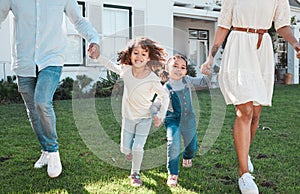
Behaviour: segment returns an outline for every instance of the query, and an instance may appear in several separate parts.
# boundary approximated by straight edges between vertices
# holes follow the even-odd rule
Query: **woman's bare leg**
[[[250,145],[251,145],[254,139],[259,123],[261,111],[262,110],[262,106],[253,106],[253,113],[251,127]]]
[[[248,172],[248,155],[250,147],[251,137],[251,128],[253,116],[254,109],[253,104],[253,102],[246,102],[248,103],[237,105],[236,106],[236,117],[234,125],[234,139],[235,147],[237,154],[239,165],[239,174],[240,176],[247,172]]]

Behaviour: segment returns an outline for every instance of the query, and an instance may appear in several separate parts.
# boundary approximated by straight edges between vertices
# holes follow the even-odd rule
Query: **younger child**
[[[112,63],[108,63],[104,64],[108,69],[120,75],[124,82],[124,92],[122,102],[122,117],[121,138],[120,149],[122,153],[126,154],[126,158],[132,161],[131,175],[130,176],[132,186],[141,186],[142,182],[140,178],[140,170],[144,152],[144,146],[150,130],[152,122],[152,116],[150,112],[151,103],[151,98],[156,93],[161,100],[162,98],[162,105],[160,110],[153,118],[154,126],[160,126],[165,116],[169,102],[169,98],[167,90],[162,85],[158,76],[154,73],[151,70],[147,64],[150,63],[155,63],[162,64],[165,60],[166,53],[164,49],[158,46],[157,43],[147,38],[142,37],[130,41],[126,49],[118,53],[118,60],[121,65],[117,65]]]
[[[166,70],[169,74],[169,79],[164,86],[169,90],[170,103],[164,123],[166,128],[167,136],[167,159],[168,179],[167,184],[170,186],[177,186],[178,178],[178,172],[179,160],[181,149],[181,135],[183,138],[184,147],[183,156],[183,166],[188,168],[192,166],[192,159],[195,155],[197,147],[196,120],[194,110],[192,106],[192,86],[207,86],[206,78],[203,76],[195,78],[186,75],[187,73],[187,60],[182,55],[176,55],[167,60]]]

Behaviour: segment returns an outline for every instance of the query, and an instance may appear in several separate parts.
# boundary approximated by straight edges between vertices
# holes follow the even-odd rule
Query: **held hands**
[[[91,43],[89,46],[88,50],[88,54],[90,58],[95,59],[97,59],[100,55],[100,47],[99,45],[95,43]]]
[[[210,75],[211,74],[211,70],[210,70],[213,63],[213,57],[209,56],[205,62],[201,65],[201,70],[202,74],[206,75]]]
[[[299,60],[300,58],[300,43],[298,42],[293,45],[293,46],[296,51],[296,56]]]
[[[153,115],[153,122],[155,127],[159,127],[162,123],[162,119],[155,115],[154,117]]]

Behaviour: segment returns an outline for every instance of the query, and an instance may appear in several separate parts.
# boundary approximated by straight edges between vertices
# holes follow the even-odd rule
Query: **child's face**
[[[177,57],[179,58],[171,59],[167,65],[168,65],[169,78],[170,78],[174,80],[179,80],[183,78],[187,73],[187,68],[186,61],[184,59]]]
[[[149,56],[149,52],[141,47],[142,46],[138,45],[134,47],[131,54],[131,62],[133,66],[138,68],[143,67],[145,67],[147,63],[150,59]]]

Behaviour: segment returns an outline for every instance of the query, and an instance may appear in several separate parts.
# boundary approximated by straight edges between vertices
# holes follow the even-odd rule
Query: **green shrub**
[[[77,75],[73,85],[73,98],[90,98],[94,96],[94,92],[93,87],[91,84],[93,80],[93,79],[89,77],[86,75]]]
[[[111,96],[113,90],[118,93],[123,93],[123,82],[116,73],[109,71],[107,71],[107,75],[106,78],[100,78],[100,81],[97,81],[95,85],[94,86],[95,93],[95,97],[106,97]]]
[[[13,77],[9,76],[7,77],[7,81],[1,80],[0,83],[0,104],[4,104],[19,103],[23,102],[22,99],[22,98],[18,91],[18,87],[16,83],[14,82],[16,79],[16,77],[14,75]]]
[[[74,81],[72,78],[68,77],[64,79],[59,83],[58,89],[57,87],[55,94],[54,95],[54,100],[65,100],[70,99],[72,98],[72,94]]]

